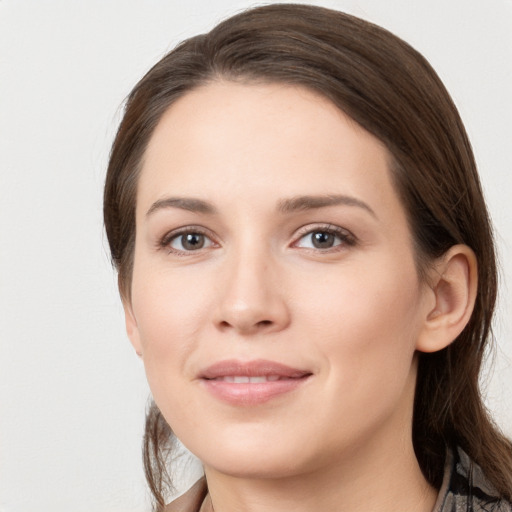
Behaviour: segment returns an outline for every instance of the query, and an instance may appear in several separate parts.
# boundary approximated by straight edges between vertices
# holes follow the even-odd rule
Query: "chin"
[[[301,436],[293,437],[288,430],[285,436],[256,435],[253,431],[251,435],[240,433],[237,439],[229,435],[208,437],[208,439],[216,439],[215,445],[202,441],[190,444],[189,449],[200,459],[208,475],[208,470],[237,478],[252,479],[280,479],[294,477],[319,470],[323,466],[332,464],[333,458],[333,450],[322,450],[311,436]]]
[[[298,472],[303,464],[303,454],[300,450],[300,445],[305,446],[304,442],[287,443],[282,439],[276,439],[269,436],[258,436],[254,435],[240,434],[235,437],[228,434],[217,436],[210,436],[203,441],[196,442],[190,439],[182,440],[188,449],[198,457],[205,467],[230,476],[242,478],[283,478]],[[216,438],[215,445],[210,441]]]
[[[210,457],[203,461],[204,468],[210,468],[215,471],[235,478],[252,479],[278,479],[290,477],[302,472],[302,465],[297,459],[297,453],[280,456],[280,454],[271,453],[270,448],[264,451],[260,450],[259,453],[246,452],[227,456],[212,457],[210,462]]]

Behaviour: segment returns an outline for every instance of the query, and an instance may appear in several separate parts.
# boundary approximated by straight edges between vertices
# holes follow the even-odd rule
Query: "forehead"
[[[138,204],[143,208],[164,194],[206,196],[210,200],[224,200],[223,192],[238,197],[260,196],[260,202],[278,194],[289,196],[311,193],[337,193],[380,196],[384,200],[396,199],[389,177],[389,153],[381,142],[362,128],[327,99],[307,89],[279,84],[250,85],[228,82],[213,82],[188,93],[171,106],[162,117],[150,140],[144,159],[140,178]]]

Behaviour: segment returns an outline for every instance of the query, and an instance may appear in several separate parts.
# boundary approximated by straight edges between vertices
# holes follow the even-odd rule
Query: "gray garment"
[[[498,493],[487,480],[479,466],[473,462],[463,450],[459,448],[454,451],[449,450],[446,458],[443,482],[433,512],[512,512],[512,504],[498,497]]]

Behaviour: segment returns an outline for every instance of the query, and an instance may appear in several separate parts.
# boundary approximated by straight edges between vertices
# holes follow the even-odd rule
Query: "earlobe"
[[[429,307],[424,320],[424,325],[418,338],[416,349],[422,352],[433,352],[441,350],[453,342],[466,326],[472,314],[476,298],[478,277],[477,276],[477,262],[474,252],[467,245],[455,245],[436,262],[432,271],[430,287],[435,299],[434,307]]]
[[[126,330],[128,337],[138,356],[142,358],[142,347],[140,341],[140,337],[137,322],[132,309],[131,303],[125,299],[123,299],[123,307],[125,316],[125,320]]]

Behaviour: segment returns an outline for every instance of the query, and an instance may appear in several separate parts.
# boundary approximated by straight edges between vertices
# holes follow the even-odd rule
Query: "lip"
[[[281,395],[291,392],[304,384],[312,375],[311,371],[296,368],[272,361],[266,360],[256,360],[244,362],[236,360],[226,360],[214,364],[201,371],[198,377],[204,387],[215,397],[232,405],[243,406],[250,406],[264,403]],[[255,380],[255,382],[246,382],[246,378]],[[243,377],[234,381],[233,377]],[[245,382],[238,382],[243,379]],[[263,381],[265,377],[269,379]]]

